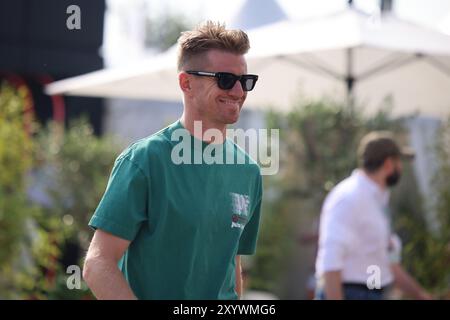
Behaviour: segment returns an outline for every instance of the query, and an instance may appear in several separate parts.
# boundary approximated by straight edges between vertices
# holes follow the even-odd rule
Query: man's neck
[[[383,191],[387,189],[386,183],[386,179],[383,174],[379,171],[378,171],[374,173],[370,173],[365,170],[362,169],[361,171],[370,179],[378,185]]]
[[[184,128],[188,130],[194,137],[200,140],[204,141],[208,143],[215,143],[220,144],[224,142],[226,138],[226,124],[218,124],[207,121],[198,116],[188,114],[184,112],[181,117],[180,121]],[[215,129],[220,131],[221,133],[220,135],[214,134],[215,140],[211,140],[211,135],[205,137],[205,132],[211,129]]]

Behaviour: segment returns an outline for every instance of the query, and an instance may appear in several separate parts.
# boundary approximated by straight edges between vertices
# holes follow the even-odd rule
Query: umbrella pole
[[[353,49],[348,47],[347,52],[347,74],[345,78],[347,95],[347,105],[351,114],[353,114],[354,110],[354,102],[353,87],[355,79],[354,80],[353,73]],[[353,7],[353,0],[348,0],[347,2],[348,6],[351,10]]]
[[[347,73],[345,78],[347,95],[347,105],[351,114],[353,114],[354,108],[354,89],[353,91],[355,79],[353,75],[353,48],[348,48],[346,54],[347,52]]]

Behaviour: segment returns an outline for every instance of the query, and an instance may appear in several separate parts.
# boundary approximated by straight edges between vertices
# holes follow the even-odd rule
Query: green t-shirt
[[[134,143],[117,158],[104,195],[89,224],[94,229],[98,228],[132,242],[120,261],[119,266],[133,291],[139,299],[236,299],[235,284],[235,256],[255,253],[259,224],[262,193],[262,184],[259,166],[241,149],[228,139],[210,153],[215,156],[230,157],[245,157],[245,164],[192,164],[173,161],[172,150],[184,139],[179,136],[173,142],[172,135],[175,131],[189,133],[179,121],[151,136]],[[191,154],[192,162],[196,151],[205,151],[209,145],[188,134],[191,148],[178,153],[184,156]]]

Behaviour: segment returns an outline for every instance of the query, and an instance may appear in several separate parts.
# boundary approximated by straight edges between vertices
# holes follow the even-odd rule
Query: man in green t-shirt
[[[248,74],[244,56],[249,48],[249,39],[243,31],[225,29],[224,25],[207,22],[194,30],[182,33],[178,41],[178,82],[183,95],[184,112],[178,121],[156,133],[131,145],[116,160],[104,195],[89,224],[95,231],[85,262],[83,277],[98,299],[237,299],[241,291],[241,275],[240,256],[255,253],[260,217],[262,186],[260,168],[249,156],[225,135],[227,125],[237,121],[248,91],[254,88],[258,76]]]

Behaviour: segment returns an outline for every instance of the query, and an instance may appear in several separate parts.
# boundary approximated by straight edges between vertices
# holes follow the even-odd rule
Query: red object
[[[53,110],[53,117],[54,121],[64,124],[65,116],[65,105],[63,97],[60,95],[53,95],[51,96],[50,97],[52,102]],[[38,77],[39,82],[43,85],[43,86],[53,82],[53,78],[49,75],[45,75]]]

